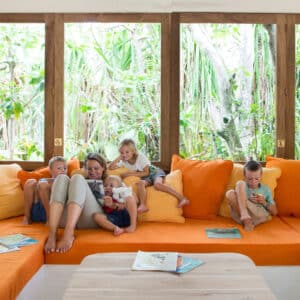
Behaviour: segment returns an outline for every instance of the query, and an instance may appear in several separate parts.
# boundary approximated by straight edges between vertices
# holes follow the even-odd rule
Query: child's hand
[[[113,207],[113,203],[114,204],[112,199],[113,198],[109,196],[105,196],[103,197],[104,203],[104,205],[108,207]]]
[[[125,208],[125,203],[117,203],[117,207],[116,205],[117,210],[124,210]]]
[[[263,195],[261,194],[257,194],[256,197],[257,201],[256,199],[257,203],[263,204],[261,205],[266,206],[267,203]]]

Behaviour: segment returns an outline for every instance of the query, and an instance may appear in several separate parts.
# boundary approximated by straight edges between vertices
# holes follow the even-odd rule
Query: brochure
[[[21,250],[17,247],[11,247],[4,244],[0,243],[0,254],[3,253],[5,253],[14,251]]]
[[[38,242],[38,241],[32,238],[22,234],[13,234],[9,235],[0,237],[0,243],[1,245],[5,245],[7,247],[11,247],[11,248],[24,246],[34,244]]]
[[[188,257],[184,255],[180,255],[176,252],[150,252],[138,251],[134,262],[132,268],[134,270],[140,270],[163,271],[172,272],[180,274],[185,273],[203,264],[204,263],[200,259]]]
[[[208,238],[241,238],[241,236],[240,232],[238,228],[234,227],[235,228],[208,228],[206,229],[206,233]]]
[[[204,262],[199,259],[180,255],[178,257],[178,265],[175,272],[180,274],[185,273],[203,264]]]
[[[149,270],[164,271],[168,271],[175,272],[177,267],[177,265],[178,253],[174,252],[150,252],[138,251],[134,262],[132,268],[134,270]]]

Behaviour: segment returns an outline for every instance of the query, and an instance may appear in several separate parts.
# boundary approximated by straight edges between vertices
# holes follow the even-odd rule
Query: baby
[[[100,200],[104,213],[104,214],[99,213],[95,213],[93,216],[95,222],[101,227],[110,231],[113,231],[114,235],[119,235],[125,232],[131,232],[135,231],[136,226],[137,210],[137,203],[136,199],[132,194],[131,188],[124,186],[120,177],[115,175],[111,175],[106,178],[104,184],[104,188],[105,196]]]

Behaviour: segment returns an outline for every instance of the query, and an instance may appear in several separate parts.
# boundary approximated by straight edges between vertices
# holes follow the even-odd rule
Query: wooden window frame
[[[18,161],[22,168],[29,170],[46,165],[49,159],[54,155],[63,155],[64,127],[64,23],[75,22],[161,22],[161,143],[160,147],[161,160],[156,164],[169,171],[172,154],[179,153],[179,113],[180,89],[180,23],[251,23],[276,24],[277,43],[276,47],[277,51],[276,74],[277,78],[276,99],[276,156],[292,159],[295,157],[295,25],[300,22],[300,14],[237,13],[202,13],[77,13],[13,14],[0,14],[0,23],[45,23],[45,49],[45,134],[44,138],[45,148],[45,161],[40,162],[28,161]],[[284,148],[280,146],[278,140],[285,140]],[[16,161],[0,161],[0,164],[8,164]]]

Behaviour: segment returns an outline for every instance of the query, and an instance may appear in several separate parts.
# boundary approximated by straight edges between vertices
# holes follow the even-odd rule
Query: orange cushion
[[[281,175],[278,181],[274,196],[276,203],[279,216],[291,216],[300,217],[300,204],[299,200],[300,190],[300,160],[291,160],[267,156],[266,161],[267,159],[266,167],[276,167],[281,169]]]
[[[11,217],[16,216],[22,215],[24,212],[24,207],[23,192],[21,188],[19,179],[17,178],[17,174],[22,168],[17,164],[10,164],[8,165],[0,165],[0,172],[1,176],[0,187],[0,220]]]
[[[34,179],[38,180],[42,178],[50,178],[51,176],[48,165],[47,167],[42,167],[30,172],[29,171],[21,170],[18,172],[17,176],[20,180],[22,187],[24,187],[24,185],[28,179]],[[80,163],[78,159],[76,158],[71,158],[71,159],[67,161],[67,174],[70,176],[72,172],[80,168]]]
[[[281,174],[281,170],[278,168],[263,168],[263,171],[262,178],[261,182],[269,187],[272,193],[274,199],[274,189],[275,189],[277,185],[277,181]],[[236,183],[236,182],[240,180],[244,180],[243,169],[244,169],[244,165],[236,163],[235,162],[230,178],[230,180],[227,186],[226,191],[233,189],[235,189]],[[226,198],[225,196],[220,207],[218,215],[226,217],[231,217],[229,206]]]
[[[173,155],[172,160],[171,171],[179,169],[182,171],[183,181],[183,194],[190,200],[190,204],[183,207],[183,213],[184,217],[208,219],[216,217],[222,200],[224,196],[226,186],[229,180],[233,166],[233,161],[218,159],[209,161],[193,160],[183,159],[177,155]]]

